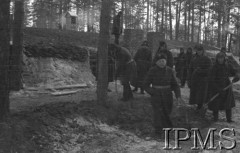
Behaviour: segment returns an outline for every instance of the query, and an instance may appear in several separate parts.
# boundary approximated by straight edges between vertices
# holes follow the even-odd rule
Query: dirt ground
[[[190,149],[193,145],[193,138],[185,142],[179,142],[183,150],[163,150],[164,144],[164,138],[156,139],[153,134],[152,117],[152,109],[150,103],[150,96],[137,93],[134,94],[134,99],[129,102],[124,102],[117,100],[121,97],[122,91],[119,82],[116,89],[114,83],[109,84],[112,91],[108,93],[108,108],[96,104],[96,88],[88,65],[69,61],[68,57],[57,59],[56,55],[60,54],[62,56],[69,52],[71,56],[77,51],[75,45],[82,45],[90,47],[96,47],[98,37],[93,33],[79,33],[67,31],[51,30],[31,28],[25,30],[24,35],[24,41],[26,52],[28,46],[35,46],[36,50],[29,49],[34,56],[26,57],[25,65],[27,65],[23,79],[28,87],[19,92],[11,93],[10,100],[10,107],[11,113],[7,121],[0,124],[0,153],[149,153],[239,153],[240,147],[240,89],[240,85],[235,86],[236,107],[233,111],[233,117],[234,123],[230,124],[225,121],[225,114],[221,112],[219,122],[213,123],[211,112],[207,112],[205,116],[195,112],[194,107],[186,105],[179,107],[174,107],[171,117],[175,127],[192,128],[200,128],[204,138],[210,128],[217,128],[219,130],[227,127],[235,129],[237,145],[235,149],[227,151],[225,150],[198,150],[194,151]],[[45,90],[46,87],[54,87],[78,83],[88,83],[88,88],[79,89],[76,94],[61,96],[54,96],[50,94],[52,90]],[[187,87],[181,90],[186,104],[188,103],[189,90]],[[70,48],[59,50],[53,44],[70,44]],[[55,48],[51,55],[43,55],[42,47],[47,51],[43,53],[48,53],[50,49]],[[216,131],[215,136],[215,143],[218,143],[219,138]],[[173,135],[171,135],[171,146],[174,146]]]
[[[213,151],[203,150],[192,151],[190,148],[193,146],[193,139],[185,142],[179,142],[183,150],[163,150],[164,144],[164,139],[155,139],[153,135],[152,116],[152,109],[150,103],[150,97],[146,94],[135,93],[133,101],[127,102],[123,102],[118,100],[121,96],[121,87],[118,83],[117,93],[113,83],[109,85],[112,92],[109,92],[108,108],[101,106],[96,103],[96,92],[94,86],[85,89],[81,89],[78,93],[68,96],[53,96],[49,94],[26,90],[19,93],[12,93],[11,98],[11,115],[7,121],[0,124],[0,152],[5,153],[89,153],[144,153],[148,152],[153,153],[165,152],[188,153],[238,153],[240,149],[240,105],[239,101],[240,95],[237,91],[235,94],[237,105],[233,112],[233,117],[234,123],[230,124],[225,121],[225,114],[221,113],[219,122],[212,122],[211,112],[207,112],[205,118],[194,111],[194,107],[186,105],[180,109],[174,108],[172,118],[175,127],[194,128],[200,128],[204,138],[210,128],[217,128],[219,130],[226,127],[235,128],[237,145],[235,149],[230,151],[218,150]],[[187,87],[182,90],[183,98],[187,104],[189,91]],[[173,137],[171,134],[171,146],[174,146]],[[216,144],[219,138],[216,131]],[[235,86],[236,92],[239,86]]]

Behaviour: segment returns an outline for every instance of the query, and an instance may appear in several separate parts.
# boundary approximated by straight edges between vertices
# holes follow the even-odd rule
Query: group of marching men
[[[133,99],[133,92],[137,92],[140,87],[140,91],[143,95],[145,90],[151,96],[151,103],[154,114],[154,125],[156,134],[161,134],[163,128],[171,127],[173,126],[169,116],[171,112],[173,104],[173,96],[172,91],[174,91],[178,103],[182,103],[180,88],[184,86],[186,79],[189,89],[190,87],[190,93],[189,104],[197,104],[196,111],[202,109],[203,105],[210,100],[213,95],[220,94],[215,99],[208,103],[208,108],[213,111],[214,122],[218,120],[218,112],[225,109],[227,122],[233,122],[231,109],[235,106],[234,98],[231,83],[239,80],[237,72],[229,62],[228,62],[226,53],[224,47],[216,56],[216,61],[213,61],[205,55],[205,51],[203,45],[197,45],[192,48],[188,48],[186,54],[183,48],[181,48],[175,66],[175,71],[174,68],[174,59],[172,53],[167,48],[167,44],[163,41],[159,41],[159,47],[152,59],[152,52],[149,47],[147,41],[144,41],[137,51],[133,58],[128,49],[117,44],[109,44],[108,49],[109,59],[113,59],[116,64],[116,71],[112,80],[120,79],[123,86],[123,94],[122,101],[127,101]],[[180,84],[177,80],[177,76],[181,80]],[[113,68],[109,62],[109,69]],[[229,77],[234,77],[232,81],[230,81]],[[136,87],[132,90],[130,85]],[[109,73],[113,72],[111,69]],[[110,77],[113,74],[109,74]]]

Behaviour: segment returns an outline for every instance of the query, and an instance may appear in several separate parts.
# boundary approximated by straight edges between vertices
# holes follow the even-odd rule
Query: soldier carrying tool
[[[225,110],[226,114],[227,122],[233,122],[232,119],[232,113],[231,109],[235,106],[235,102],[233,93],[232,88],[232,83],[237,82],[240,79],[237,75],[236,70],[233,69],[232,65],[227,62],[226,61],[226,55],[222,52],[221,52],[216,55],[216,61],[214,65],[211,70],[209,78],[209,97],[212,97],[208,103],[208,108],[213,111],[214,121],[218,121],[218,114],[220,110]],[[231,81],[230,81],[229,77],[234,77],[231,83]]]

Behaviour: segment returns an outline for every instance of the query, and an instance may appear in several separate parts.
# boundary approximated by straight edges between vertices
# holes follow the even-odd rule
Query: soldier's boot
[[[227,122],[230,123],[234,122],[232,119],[232,113],[231,109],[227,109],[226,111],[225,109],[226,113]]]

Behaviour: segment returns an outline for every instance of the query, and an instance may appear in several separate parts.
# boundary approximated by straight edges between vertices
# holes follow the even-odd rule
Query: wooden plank
[[[82,84],[68,85],[58,87],[54,87],[54,89],[58,90],[65,89],[80,88],[84,88],[88,87],[86,83],[84,83]]]
[[[68,95],[75,94],[80,90],[76,90],[72,91],[68,91],[56,92],[51,93],[51,95],[56,96],[61,96]]]

